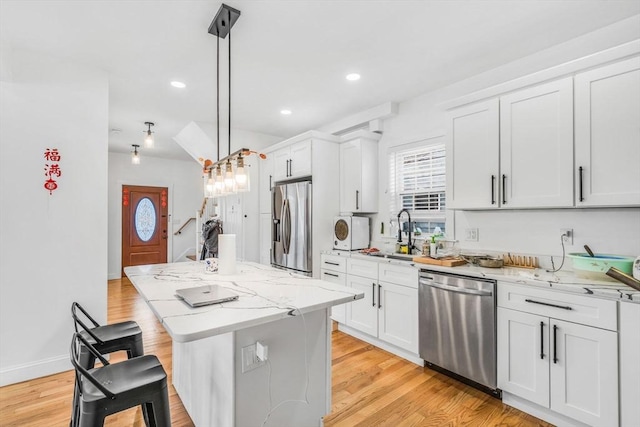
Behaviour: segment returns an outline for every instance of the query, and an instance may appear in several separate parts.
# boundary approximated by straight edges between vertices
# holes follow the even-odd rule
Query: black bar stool
[[[148,427],[170,427],[171,424],[167,385],[167,375],[156,356],[152,355],[146,355],[132,358],[119,363],[110,364],[80,333],[75,333],[71,342],[70,359],[75,369],[78,388],[78,417],[77,424],[81,427],[95,427],[104,425],[104,421],[107,416],[130,408],[138,405],[142,405],[148,417],[145,421]],[[87,369],[80,363],[80,350],[85,347],[97,359],[104,365],[98,368]]]
[[[144,355],[143,345],[142,332],[137,323],[133,321],[128,321],[106,325],[101,325],[97,323],[79,303],[73,301],[71,309],[75,331],[94,347],[97,352],[101,354],[107,354],[119,351],[126,351],[129,359]],[[87,370],[93,368],[96,360],[96,356],[86,348],[81,346],[79,350],[79,362],[82,367]],[[74,392],[72,412],[70,423],[71,427],[77,426],[78,410],[78,382],[76,381]],[[77,309],[81,312],[87,320],[91,323],[91,327],[87,326],[84,321],[78,317]],[[145,420],[148,417],[145,411]]]

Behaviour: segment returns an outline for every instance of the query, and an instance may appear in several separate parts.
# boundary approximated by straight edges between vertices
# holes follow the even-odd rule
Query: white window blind
[[[446,183],[445,156],[445,147],[442,136],[399,147],[389,153],[389,166],[390,214],[392,219],[396,217],[399,211],[403,209],[409,210],[413,221],[417,224],[422,223],[422,232],[432,232],[435,225],[444,228],[446,199],[445,187]]]

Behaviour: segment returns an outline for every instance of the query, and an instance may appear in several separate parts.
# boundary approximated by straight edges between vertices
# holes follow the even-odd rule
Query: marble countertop
[[[526,269],[509,267],[499,268],[486,268],[468,264],[455,267],[447,267],[417,263],[365,255],[357,252],[335,251],[325,251],[326,254],[349,257],[401,265],[405,265],[437,271],[510,282],[567,292],[619,300],[623,302],[640,303],[640,292],[620,282],[612,281],[585,279],[577,276],[573,271],[564,269],[555,273],[550,273],[543,269]]]
[[[232,275],[223,275],[205,272],[204,261],[186,262],[126,267],[125,272],[127,276],[174,340],[178,342],[192,341],[266,323],[288,317],[307,313],[363,298],[364,294],[347,287],[255,263],[237,263],[237,273]],[[240,295],[238,299],[234,301],[195,308],[190,306],[174,295],[177,289],[214,284],[226,288]]]

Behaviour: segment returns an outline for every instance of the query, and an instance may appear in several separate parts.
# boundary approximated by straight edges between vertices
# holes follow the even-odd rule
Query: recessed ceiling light
[[[178,81],[171,81],[171,85],[174,87],[179,88],[185,88],[186,86],[186,84],[182,82]]]
[[[284,109],[279,112],[283,115],[291,115],[292,113],[292,111],[287,109]]]
[[[352,81],[356,81],[360,79],[360,74],[355,73],[351,73],[346,76],[346,78],[347,80]]]

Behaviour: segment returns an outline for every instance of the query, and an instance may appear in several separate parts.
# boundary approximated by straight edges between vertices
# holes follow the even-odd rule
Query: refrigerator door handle
[[[290,251],[291,235],[291,215],[290,208],[288,200],[284,200],[283,205],[283,213],[282,217],[283,225],[282,223],[283,229],[283,252],[288,255]]]

